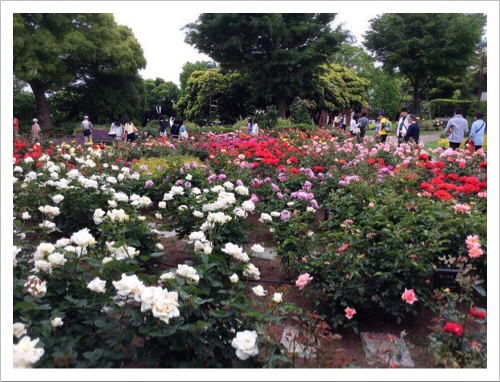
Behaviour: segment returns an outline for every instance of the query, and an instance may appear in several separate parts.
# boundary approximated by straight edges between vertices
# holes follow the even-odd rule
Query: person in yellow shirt
[[[385,116],[384,112],[379,112],[378,115],[378,119],[376,123],[375,130],[375,134],[380,136],[380,140],[381,142],[385,142],[387,138],[388,134],[385,128],[388,123],[388,121],[385,117]]]

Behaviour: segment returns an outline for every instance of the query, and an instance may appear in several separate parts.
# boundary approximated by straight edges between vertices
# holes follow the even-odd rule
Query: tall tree
[[[175,115],[174,106],[178,101],[179,97],[179,89],[176,84],[171,81],[166,82],[164,79],[156,78],[155,80],[149,79],[145,80],[146,98],[146,109],[145,111],[149,119],[156,117],[156,106],[161,106],[161,114],[171,117]]]
[[[96,74],[117,75],[134,77],[139,69],[145,67],[146,63],[141,47],[129,27],[116,25],[112,14],[72,14],[68,13],[52,14],[48,13],[40,14],[14,14],[13,33],[14,74],[20,79],[27,82],[34,93],[39,117],[42,127],[51,127],[50,109],[46,94],[50,90],[59,90],[68,85],[94,78]]]
[[[179,76],[180,88],[182,93],[186,88],[187,82],[191,74],[195,71],[205,71],[207,68],[208,61],[196,61],[195,63],[187,62],[183,65],[182,70]]]
[[[234,123],[238,119],[246,116],[256,108],[249,101],[251,97],[248,76],[241,73],[229,72],[224,73],[219,69],[214,69],[211,71],[205,69],[204,71],[196,71],[192,73],[187,82],[186,88],[177,105],[176,108],[183,116],[193,122],[202,124],[209,119],[209,112],[210,86],[212,86],[212,100],[213,108],[212,120],[219,120],[224,124]]]
[[[279,116],[285,118],[288,98],[317,90],[319,76],[323,73],[322,64],[328,63],[331,53],[337,49],[346,36],[339,25],[334,31],[330,25],[335,18],[335,14],[262,13],[256,14],[229,13],[225,14],[211,14],[203,13],[196,22],[186,25],[186,42],[206,54],[219,63],[221,67],[248,73],[252,82],[253,95],[260,96],[269,101],[273,101],[277,105]]]
[[[403,13],[395,14],[385,14],[370,20],[370,29],[366,32],[364,46],[370,51],[374,53],[376,59],[383,64],[383,68],[389,72],[399,72],[409,80],[413,88],[413,111],[420,115],[420,90],[426,87],[430,80],[439,76],[446,76],[453,73],[464,74],[474,56],[486,22],[485,14],[465,14],[453,13],[437,14],[421,13],[415,14]]]

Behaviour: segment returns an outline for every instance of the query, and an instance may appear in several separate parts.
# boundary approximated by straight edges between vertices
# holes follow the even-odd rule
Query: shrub
[[[431,114],[435,117],[449,117],[453,116],[455,107],[461,107],[466,115],[464,115],[465,118],[467,114],[471,108],[475,101],[469,100],[464,100],[442,99],[437,99],[430,101]]]

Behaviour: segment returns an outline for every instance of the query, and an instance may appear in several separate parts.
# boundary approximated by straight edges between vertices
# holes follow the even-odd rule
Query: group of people
[[[258,136],[259,134],[258,118],[249,118],[247,124],[247,134],[253,136]]]
[[[465,136],[469,132],[468,125],[468,121],[463,116],[463,112],[462,108],[458,107],[454,109],[454,115],[448,122],[444,131],[448,138],[450,146],[455,151],[461,144]],[[473,141],[474,149],[476,151],[482,148],[486,124],[480,111],[473,114],[474,121],[472,124],[468,140]]]
[[[159,124],[159,130],[160,136],[167,138],[167,127],[171,138],[176,139],[187,139],[189,136],[186,127],[182,119],[177,119],[174,117],[170,117],[169,122],[168,121],[169,126],[167,126],[167,123],[163,117],[160,117]]]
[[[418,143],[420,138],[420,129],[416,117],[408,112],[408,108],[402,108],[396,128],[396,136],[398,140],[398,147],[402,142],[411,143]],[[462,108],[458,107],[454,109],[454,115],[447,123],[444,133],[448,136],[450,147],[455,150],[460,146],[466,135],[469,132],[467,120],[463,117],[463,112]],[[474,142],[474,148],[476,151],[482,147],[484,138],[484,133],[486,125],[481,112],[477,112],[473,115],[474,119],[468,139]],[[360,115],[355,115],[351,118],[350,125],[350,130],[351,136],[356,136],[360,143],[364,138],[369,122],[367,114],[364,110]],[[375,137],[380,139],[381,142],[385,142],[391,130],[392,126],[391,122],[385,117],[385,113],[382,111],[377,114],[377,119],[375,123]],[[334,120],[334,124],[339,128],[343,128],[344,115]]]
[[[129,118],[125,117],[122,124],[120,118],[115,118],[115,121],[111,125],[108,135],[112,140],[123,140],[123,142],[132,142],[136,140],[138,135],[138,129],[134,124]],[[89,118],[86,116],[87,120]],[[85,136],[85,130],[84,133]]]

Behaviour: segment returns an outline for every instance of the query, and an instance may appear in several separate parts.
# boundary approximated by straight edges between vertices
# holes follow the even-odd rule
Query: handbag
[[[465,148],[471,155],[473,154],[475,150],[475,146],[474,143],[473,138],[469,138],[466,142],[465,144]]]
[[[353,134],[356,135],[356,134],[360,134],[361,130],[359,127],[355,127],[353,130]]]
[[[83,131],[83,135],[86,136],[90,136],[92,132],[93,131],[89,128],[90,129],[84,129]]]

